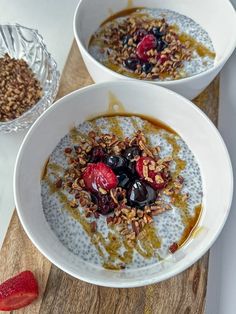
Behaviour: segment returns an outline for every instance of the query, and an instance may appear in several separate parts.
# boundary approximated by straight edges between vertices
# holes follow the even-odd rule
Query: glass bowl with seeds
[[[31,29],[18,24],[14,25],[0,25],[0,132],[8,133],[14,131],[19,131],[29,127],[37,118],[41,114],[51,105],[57,93],[59,82],[59,72],[55,61],[47,50],[42,37],[37,30]]]

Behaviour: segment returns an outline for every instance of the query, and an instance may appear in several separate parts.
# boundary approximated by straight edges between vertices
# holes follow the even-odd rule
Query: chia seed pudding
[[[107,67],[121,74],[139,79],[150,80],[175,80],[196,75],[209,69],[214,66],[215,57],[215,53],[213,45],[208,33],[198,24],[191,18],[170,10],[162,9],[135,8],[119,12],[102,23],[98,29],[93,35],[90,40],[88,49],[91,55],[98,61]]]
[[[41,181],[41,192],[43,209],[47,221],[56,235],[66,248],[88,263],[109,269],[134,269],[158,263],[173,254],[187,241],[196,226],[200,216],[202,207],[202,182],[199,166],[193,154],[183,139],[170,128],[159,122],[150,121],[143,117],[126,115],[97,118],[91,121],[86,121],[70,131],[58,144],[47,161]]]

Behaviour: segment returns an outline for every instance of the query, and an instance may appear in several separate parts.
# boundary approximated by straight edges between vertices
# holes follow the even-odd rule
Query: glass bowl
[[[43,91],[43,95],[41,99],[27,111],[17,118],[6,122],[0,122],[0,132],[8,133],[14,131],[18,131],[29,127],[37,118],[40,115],[51,105],[57,93],[59,84],[59,72],[57,69],[57,65],[55,61],[47,50],[42,37],[37,30],[31,29],[18,24],[14,25],[0,25],[0,57],[3,57],[6,52],[13,58],[18,59],[24,59],[32,70],[40,83]]]

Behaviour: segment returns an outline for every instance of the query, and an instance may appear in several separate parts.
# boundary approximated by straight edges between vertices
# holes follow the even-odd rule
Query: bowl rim
[[[185,260],[185,263],[181,263],[172,270],[168,270],[157,277],[139,280],[136,279],[130,282],[116,282],[115,280],[108,282],[104,282],[98,279],[89,278],[83,275],[79,274],[72,270],[68,270],[66,266],[61,261],[57,261],[52,255],[49,249],[42,248],[41,244],[34,237],[34,233],[29,225],[25,224],[21,207],[18,197],[19,194],[17,182],[17,178],[19,174],[21,160],[21,156],[33,131],[41,121],[41,119],[47,119],[48,113],[49,115],[51,111],[56,110],[58,104],[65,101],[67,97],[72,97],[76,94],[87,92],[91,89],[98,89],[104,86],[110,86],[127,84],[127,80],[120,81],[106,82],[95,84],[78,89],[56,101],[54,105],[48,108],[34,123],[27,134],[22,143],[18,153],[14,169],[14,175],[13,186],[14,196],[17,212],[21,223],[27,235],[35,246],[48,260],[62,270],[75,278],[82,280],[89,283],[107,287],[120,288],[125,288],[138,287],[155,283],[168,279],[182,272],[191,266],[205,254],[216,240],[223,228],[228,217],[232,201],[233,193],[233,171],[229,153],[221,135],[211,120],[207,116],[206,114],[190,101],[184,97],[170,90],[163,87],[137,81],[130,81],[128,84],[139,85],[143,84],[147,87],[153,86],[153,88],[166,90],[168,93],[173,94],[188,105],[196,112],[211,126],[213,131],[219,140],[225,153],[226,161],[228,165],[227,170],[230,177],[227,205],[224,210],[223,219],[219,222],[218,227],[211,236],[211,240],[203,244],[197,252],[191,254],[189,258]]]
[[[191,80],[201,78],[209,74],[210,75],[217,69],[222,67],[229,58],[235,49],[236,45],[236,35],[232,41],[232,45],[227,47],[225,51],[224,56],[216,63],[210,68],[204,71],[192,76],[183,78],[176,80],[163,81],[147,80],[141,80],[143,82],[155,83],[161,86],[167,87],[173,84],[179,84],[191,81]],[[78,34],[76,24],[77,19],[79,18],[80,12],[81,7],[86,0],[80,0],[75,10],[73,21],[73,27],[74,35],[79,46],[79,47],[89,60],[94,63],[102,70],[107,72],[111,75],[115,76],[118,79],[124,79],[136,81],[141,81],[137,78],[134,78],[123,75],[116,72],[107,67],[94,58],[88,51],[88,50],[84,45]],[[226,5],[228,4],[233,14],[235,14],[235,20],[236,18],[236,12],[230,0],[224,0]]]
[[[18,23],[6,23],[4,24],[0,24],[0,28],[3,27],[17,28],[18,30],[23,29],[32,32],[45,53],[48,57],[51,66],[53,70],[53,76],[52,80],[54,83],[49,85],[51,86],[55,85],[55,88],[51,91],[49,95],[47,95],[43,94],[42,98],[41,98],[31,107],[21,115],[18,117],[12,120],[6,121],[0,121],[0,127],[2,127],[2,132],[12,132],[4,129],[10,128],[13,123],[15,124],[20,123],[20,121],[29,115],[42,105],[41,104],[45,102],[49,96],[54,99],[57,93],[59,86],[60,76],[60,72],[59,72],[57,63],[50,53],[47,49],[47,47],[42,36],[37,29],[27,27]],[[33,71],[33,72],[35,76],[38,74]]]

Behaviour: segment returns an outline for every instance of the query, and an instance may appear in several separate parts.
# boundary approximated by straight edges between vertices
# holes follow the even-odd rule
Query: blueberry
[[[122,43],[123,45],[127,45],[129,41],[130,38],[131,40],[132,36],[128,34],[126,36],[125,34],[122,38]]]
[[[149,33],[144,29],[141,28],[139,29],[135,32],[135,34],[137,37],[136,43],[138,43]]]
[[[155,201],[157,196],[157,192],[151,187],[147,184],[139,180],[135,180],[130,187],[127,193],[127,200],[129,205],[132,206],[143,209],[146,205],[151,204]]]
[[[153,65],[151,63],[147,62],[143,64],[142,67],[142,72],[146,73],[147,74],[151,72],[153,67]]]
[[[165,36],[165,32],[159,30],[161,29],[158,27],[153,27],[151,31],[152,34],[158,39],[162,37],[164,34]]]
[[[136,163],[134,162],[129,161],[127,168],[129,175],[135,177],[137,175],[136,168]]]
[[[168,46],[166,42],[160,39],[158,39],[157,42],[156,50],[159,52],[163,50]]]
[[[151,204],[155,202],[157,198],[157,191],[155,190],[149,185],[145,183],[146,185],[146,186],[148,193],[148,204]]]
[[[122,168],[127,166],[127,162],[126,158],[122,156],[110,155],[111,156],[107,156],[104,160],[105,164],[115,170],[119,170],[119,168]]]
[[[100,146],[97,146],[93,148],[89,154],[89,162],[91,163],[95,163],[100,161],[104,158],[105,154],[105,153],[104,149]]]
[[[118,186],[124,188],[124,189],[127,188],[130,182],[130,179],[127,173],[124,172],[119,174],[118,173],[117,177],[119,184],[118,182]]]
[[[125,159],[132,160],[134,159],[134,157],[139,156],[141,152],[139,148],[136,146],[132,146],[134,147],[131,147],[125,150],[123,155],[127,158]]]
[[[137,65],[141,62],[138,59],[134,58],[129,58],[125,60],[123,64],[127,69],[134,71],[137,69]]]

